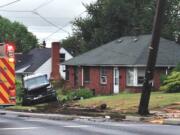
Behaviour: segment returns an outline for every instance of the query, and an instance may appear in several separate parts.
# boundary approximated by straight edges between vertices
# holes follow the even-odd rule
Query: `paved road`
[[[64,121],[57,121],[41,119],[31,118],[23,117],[25,118],[14,116],[16,115],[3,115],[5,116],[0,116],[0,135],[180,135],[180,127],[178,126],[162,125],[140,124],[135,123],[119,122],[95,122],[82,120]]]

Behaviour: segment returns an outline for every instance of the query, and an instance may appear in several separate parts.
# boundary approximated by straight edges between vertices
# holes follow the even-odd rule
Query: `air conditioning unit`
[[[101,76],[100,81],[101,84],[107,84],[107,76]]]

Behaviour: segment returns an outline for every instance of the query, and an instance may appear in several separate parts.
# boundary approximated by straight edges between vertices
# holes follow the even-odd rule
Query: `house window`
[[[145,69],[141,68],[140,68],[136,71],[138,72],[137,75],[137,85],[143,85],[145,76]]]
[[[66,71],[65,69],[66,73],[65,71],[66,74],[65,79],[68,80],[69,80],[69,68],[70,67],[66,66]]]
[[[88,67],[83,67],[83,74],[84,82],[89,82],[90,80],[90,68]]]
[[[144,82],[145,73],[145,69],[143,68],[128,68],[126,74],[126,82],[127,86],[142,86]]]
[[[127,86],[133,86],[134,84],[134,69],[132,68],[128,68],[126,74],[126,80]]]
[[[105,67],[101,67],[100,70],[100,83],[103,84],[107,84],[107,69]]]
[[[64,62],[65,60],[65,53],[60,53],[60,62]]]

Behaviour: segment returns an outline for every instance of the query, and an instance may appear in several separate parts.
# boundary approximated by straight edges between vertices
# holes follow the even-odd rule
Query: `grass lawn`
[[[76,103],[77,104],[83,107],[95,107],[100,105],[104,103],[107,104],[108,108],[115,111],[130,112],[137,112],[138,107],[140,98],[140,94],[130,93],[121,93],[121,94],[109,96],[101,96],[88,99],[84,100],[81,100]],[[162,108],[169,105],[174,104],[172,103],[180,102],[180,93],[172,93],[174,94],[166,93],[156,92],[152,92],[150,102],[150,109]]]
[[[73,106],[76,105],[76,106],[94,108],[98,107],[102,104],[106,103],[108,108],[107,112],[111,112],[131,114],[135,114],[137,111],[139,103],[140,97],[140,93],[121,93],[117,95],[105,96],[101,96],[95,97],[88,99],[81,100],[69,103]],[[155,109],[159,110],[163,109],[168,106],[173,107],[171,106],[176,107],[173,109],[180,109],[180,93],[168,93],[156,92],[152,92],[150,102],[150,110],[155,110]],[[43,103],[45,104],[41,104],[30,106],[24,106],[18,105],[6,108],[10,110],[23,111],[37,112],[48,109],[51,113],[58,113],[58,108],[60,106],[56,106],[56,104],[52,107],[53,104]],[[178,103],[178,105],[173,105],[174,103]],[[55,109],[56,107],[57,107],[57,109]]]

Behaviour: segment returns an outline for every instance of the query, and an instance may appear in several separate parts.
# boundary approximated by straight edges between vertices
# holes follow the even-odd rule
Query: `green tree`
[[[7,19],[0,16],[0,42],[11,42],[15,43],[16,47],[16,51],[19,52],[26,52],[33,48],[35,48],[37,45],[37,39],[32,33],[28,32],[27,28],[23,25],[17,22],[12,22]]]
[[[77,18],[73,21],[74,31],[73,36],[78,37],[82,41],[79,49],[82,50],[78,52],[80,52],[95,48],[103,44],[123,36],[129,35],[133,36],[134,35],[147,34],[151,33],[156,4],[156,0],[97,0],[97,2],[88,5],[84,5],[87,11],[87,16],[84,18]],[[174,36],[180,34],[180,17],[179,13],[180,5],[180,0],[168,0],[168,3],[166,7],[166,14],[164,18],[165,26],[162,31],[162,36],[171,40],[175,40]],[[71,45],[76,47],[76,44]],[[74,43],[75,41],[77,39],[74,39]],[[68,38],[65,40],[69,40]],[[80,48],[83,47],[83,49]]]
[[[62,40],[62,47],[63,47],[74,56],[77,56],[78,54],[82,54],[80,53],[87,51],[84,49],[86,49],[84,44],[85,44],[84,40],[80,39],[82,38],[74,35],[72,36],[70,36],[66,39]]]
[[[172,40],[175,40],[175,37],[180,37],[180,0],[166,0],[169,2],[167,2],[168,4],[166,6],[166,11],[164,20],[165,24],[164,22],[165,25],[163,29],[162,34],[165,38]]]

